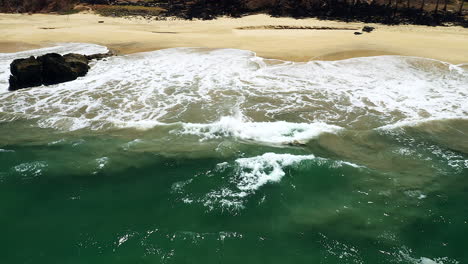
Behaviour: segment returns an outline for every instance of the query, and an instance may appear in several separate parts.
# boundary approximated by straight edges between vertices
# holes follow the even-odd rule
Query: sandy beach
[[[387,55],[400,55],[432,58],[456,64],[468,62],[468,30],[461,27],[435,27],[407,25],[391,26],[369,24],[377,29],[373,32],[354,36],[354,31],[359,31],[365,23],[349,23],[311,19],[275,18],[265,15],[253,15],[240,18],[223,18],[207,21],[191,21],[175,19],[164,21],[150,21],[139,18],[119,18],[103,17],[89,12],[69,15],[33,14],[0,14],[0,24],[3,40],[0,44],[0,52],[10,52],[52,45],[57,42],[84,42],[105,45],[121,54],[126,54],[175,47],[234,48],[254,51],[261,57],[295,61],[324,60],[333,60],[364,56]],[[279,29],[270,26],[283,26],[306,29]],[[331,29],[314,29],[326,26]]]

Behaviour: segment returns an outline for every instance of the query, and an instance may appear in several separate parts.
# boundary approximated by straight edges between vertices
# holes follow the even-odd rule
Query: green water
[[[67,132],[38,128],[30,129],[30,122],[18,121],[0,123],[0,222],[1,229],[0,250],[1,263],[468,263],[468,221],[468,176],[467,161],[466,120],[453,120],[390,131],[347,131],[337,134],[324,134],[302,146],[269,145],[227,137],[203,141],[171,134],[161,127],[145,131],[129,129],[101,132],[85,130]],[[265,153],[304,155],[314,154],[316,158],[306,159],[281,167],[285,174],[280,181],[268,183],[242,197],[237,186],[240,176],[253,170],[240,167],[236,159],[261,156]],[[274,168],[266,165],[263,172],[270,173]],[[217,195],[231,189],[231,195]],[[341,161],[353,162],[360,166],[350,165]]]
[[[461,264],[468,263],[468,89],[468,64],[455,65],[430,59],[396,56],[382,56],[335,61],[315,61],[300,63],[264,59],[244,50],[180,48],[114,57],[92,62],[89,73],[73,82],[8,92],[9,65],[13,59],[52,52],[105,53],[106,47],[89,44],[69,43],[43,49],[0,55],[0,264],[33,263],[95,264],[114,263],[201,263],[414,264]]]

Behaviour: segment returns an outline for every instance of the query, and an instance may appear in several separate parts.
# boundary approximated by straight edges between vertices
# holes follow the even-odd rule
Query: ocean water
[[[259,58],[250,50],[179,48],[109,58],[93,62],[87,75],[69,83],[8,92],[9,64],[13,59],[50,52],[91,54],[108,51],[103,46],[67,42],[50,48],[0,55],[0,263],[352,263],[441,264],[468,263],[468,64],[455,65],[431,59],[397,56],[385,56],[299,63]]]

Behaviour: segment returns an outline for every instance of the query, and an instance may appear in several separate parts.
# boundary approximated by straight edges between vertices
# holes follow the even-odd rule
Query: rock
[[[41,62],[42,66],[42,81],[44,85],[49,85],[56,84],[69,81],[74,80],[79,76],[66,61],[62,55],[55,53],[48,53],[50,54],[43,55],[38,57],[37,60]]]
[[[90,55],[86,55],[85,57],[89,60],[94,60],[94,59],[98,60],[112,56],[113,56],[116,54],[112,51],[110,51],[106,53],[102,53]]]
[[[89,69],[88,62],[89,64],[89,62],[88,58],[84,55],[72,53],[63,56],[64,59],[66,63],[70,66],[72,71],[75,72],[78,77],[80,77],[85,76]]]
[[[100,59],[115,55],[111,51],[104,54],[84,55],[71,53],[62,56],[62,55],[55,53],[49,53],[36,58],[32,57],[25,59],[18,59],[13,61],[10,66],[11,75],[9,81],[9,90],[17,90],[23,88],[45,85],[51,85],[74,80],[80,77],[85,76],[89,69],[89,61],[95,59]]]
[[[367,32],[368,33],[372,32],[375,28],[370,26],[364,26],[362,29],[363,32]]]
[[[40,86],[42,83],[42,66],[40,62],[32,56],[26,59],[17,59],[13,61],[10,65],[10,70],[12,74],[9,79],[9,90],[17,90],[23,88],[35,86]]]
[[[354,35],[361,35],[363,33],[361,32],[354,32]]]
[[[288,142],[287,145],[292,146],[305,146],[307,145],[306,142],[297,140],[293,140],[292,142]]]

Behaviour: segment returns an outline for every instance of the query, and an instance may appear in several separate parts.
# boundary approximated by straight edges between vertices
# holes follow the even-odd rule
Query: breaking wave
[[[49,127],[65,130],[122,128],[131,127],[146,129],[162,124],[185,123],[182,133],[197,134],[206,139],[216,134],[232,134],[241,138],[259,139],[268,136],[272,142],[285,141],[284,134],[293,133],[293,139],[301,141],[314,136],[320,131],[333,132],[340,128],[367,129],[428,120],[454,118],[467,118],[468,73],[466,67],[429,59],[397,56],[385,56],[349,59],[340,61],[315,61],[300,63],[263,59],[249,51],[229,49],[210,50],[191,48],[180,48],[113,57],[92,63],[91,69],[87,75],[71,82],[51,86],[7,92],[8,65],[15,58],[52,52],[102,53],[108,51],[105,47],[89,44],[72,43],[37,50],[0,55],[0,120],[23,119],[34,119],[39,127]],[[234,118],[239,112],[244,116],[242,122]]]
[[[318,136],[323,133],[334,133],[340,131],[340,127],[319,122],[317,123],[293,123],[284,121],[270,122],[243,122],[241,119],[233,117],[222,117],[219,121],[209,124],[194,124],[188,123],[183,125],[182,129],[175,132],[184,135],[195,135],[200,137],[200,141],[219,138],[228,136],[246,140],[277,144],[305,144],[309,140]]]
[[[234,162],[225,162],[217,164],[213,170],[208,172],[208,177],[219,175],[227,174],[229,178],[225,185],[198,195],[191,194],[189,190],[191,185],[202,179],[195,178],[182,183],[178,183],[173,186],[174,193],[190,194],[181,199],[185,203],[199,202],[211,210],[216,208],[220,208],[224,210],[238,210],[244,208],[244,204],[248,201],[248,197],[254,194],[262,187],[268,184],[274,184],[280,182],[282,178],[286,175],[286,171],[292,169],[303,170],[306,163],[329,168],[339,168],[345,166],[355,169],[361,168],[361,166],[349,162],[332,160],[316,157],[313,155],[296,155],[285,153],[281,154],[268,152],[258,156],[234,159]]]

